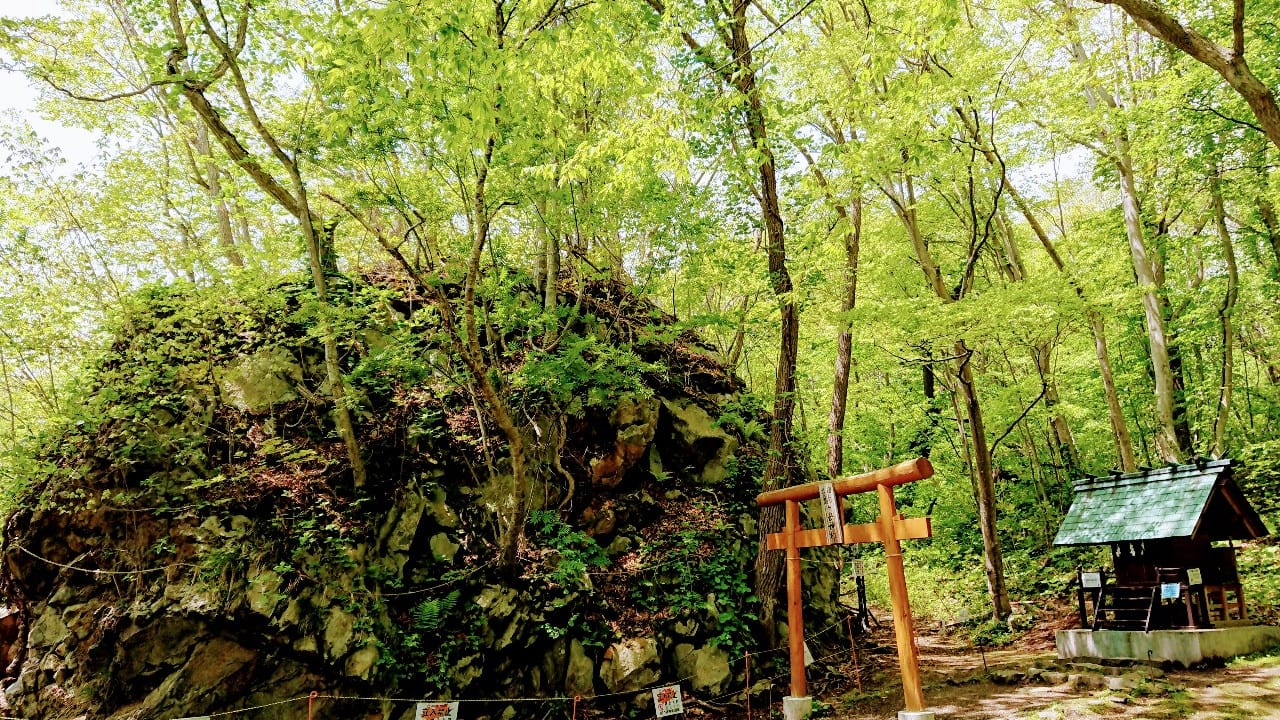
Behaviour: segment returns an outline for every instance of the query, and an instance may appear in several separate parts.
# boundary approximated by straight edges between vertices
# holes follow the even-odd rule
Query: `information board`
[[[655,717],[660,718],[672,715],[683,714],[682,693],[679,684],[652,689],[655,707]]]
[[[1177,599],[1181,593],[1181,587],[1180,583],[1161,583],[1161,599]]]
[[[457,720],[459,702],[453,702],[443,703],[421,702],[416,705],[414,718],[417,720]]]
[[[1083,588],[1088,589],[1094,589],[1101,588],[1102,584],[1102,580],[1101,573],[1096,571],[1091,572],[1081,572],[1081,583]]]
[[[1203,585],[1201,570],[1198,568],[1189,568],[1187,571],[1188,585]]]

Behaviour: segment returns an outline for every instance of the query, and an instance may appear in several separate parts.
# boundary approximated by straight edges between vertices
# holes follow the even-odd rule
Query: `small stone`
[[[997,684],[1008,685],[1016,684],[1022,681],[1027,677],[1025,672],[1012,669],[996,669],[991,672],[992,681]]]
[[[575,639],[570,643],[565,679],[565,692],[570,695],[593,695],[594,663],[585,653],[585,648],[579,640]]]
[[[274,570],[267,569],[254,574],[246,591],[246,597],[251,610],[261,615],[268,617],[272,616],[283,597],[279,592],[281,578]]]
[[[295,385],[303,379],[303,369],[288,350],[277,347],[267,347],[215,371],[223,401],[242,411],[252,413],[262,413],[281,403],[296,399]]]
[[[432,488],[427,508],[433,518],[441,527],[450,529],[457,528],[460,524],[460,519],[456,512],[449,507],[446,502],[447,498],[444,489],[437,485]]]
[[[672,629],[675,634],[684,637],[692,637],[698,634],[701,629],[700,623],[695,619],[689,619],[679,620],[672,624]]]
[[[1108,689],[1115,691],[1127,691],[1132,689],[1137,685],[1132,677],[1128,675],[1123,676],[1106,676],[1105,682]]]
[[[71,633],[55,609],[47,608],[40,616],[32,626],[28,638],[29,646],[33,648],[49,647],[54,646],[66,639]]]
[[[330,610],[324,629],[324,648],[329,658],[336,659],[343,657],[346,653],[354,636],[354,628],[355,618],[340,608],[335,608]]]
[[[601,679],[610,692],[628,692],[650,685],[658,679],[658,649],[656,640],[650,636],[626,640],[612,645],[606,651],[600,673]]]
[[[1067,681],[1068,675],[1065,673],[1053,671],[1046,671],[1041,673],[1041,680],[1046,683],[1052,685],[1060,685]]]
[[[606,549],[606,554],[612,557],[617,557],[629,551],[633,545],[631,539],[622,535],[617,535],[611,542]]]
[[[345,665],[345,675],[352,677],[356,677],[367,680],[371,677],[372,671],[376,664],[379,656],[379,652],[375,644],[369,643],[349,657]]]
[[[461,547],[450,540],[447,534],[443,533],[439,533],[432,536],[430,540],[430,547],[434,558],[439,561],[452,562],[458,551]]]
[[[707,646],[694,652],[691,686],[696,690],[716,694],[723,692],[731,678],[731,674],[728,656],[723,649]]]

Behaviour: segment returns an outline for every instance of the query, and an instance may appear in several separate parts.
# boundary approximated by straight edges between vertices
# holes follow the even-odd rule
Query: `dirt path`
[[[1037,680],[1018,680],[1018,673],[1033,667],[1046,668],[1056,656],[1049,641],[1052,633],[1032,633],[1015,648],[981,651],[959,636],[924,636],[919,642],[926,701],[937,717],[955,720],[1092,720],[1096,718],[1126,718],[1132,720],[1280,720],[1280,655],[1233,662],[1224,667],[1174,671],[1138,681],[1135,687],[1120,690],[1098,689],[1097,684],[1062,681],[1059,675]],[[903,705],[895,658],[884,655],[867,693],[852,692],[826,700],[832,706],[829,716],[842,720],[882,720],[893,717]]]

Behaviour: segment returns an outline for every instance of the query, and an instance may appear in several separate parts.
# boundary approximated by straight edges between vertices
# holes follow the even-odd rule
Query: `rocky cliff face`
[[[325,413],[318,342],[307,334],[316,310],[302,285],[236,295],[159,289],[143,297],[92,374],[78,412],[43,445],[42,466],[4,528],[3,590],[18,619],[3,714],[42,718],[143,719],[205,715],[308,696],[486,699],[597,696],[591,709],[617,715],[625,703],[646,703],[648,685],[681,678],[686,689],[713,696],[741,683],[741,650],[757,645],[749,572],[755,554],[754,497],[763,455],[763,427],[734,380],[693,342],[616,287],[601,284],[576,302],[580,318],[552,351],[538,351],[514,329],[490,326],[511,350],[507,388],[526,422],[534,457],[530,517],[515,576],[496,568],[497,516],[511,483],[502,444],[439,339],[432,311],[401,291],[359,283],[348,287],[340,319],[370,482],[354,489]],[[410,702],[319,698],[316,718],[408,718]],[[468,709],[468,717],[546,716],[546,704],[487,702]],[[255,719],[298,718],[300,700],[254,710]],[[833,603],[829,577],[817,584],[815,624]]]

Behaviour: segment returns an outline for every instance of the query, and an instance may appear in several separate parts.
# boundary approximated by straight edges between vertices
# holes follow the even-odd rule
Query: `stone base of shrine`
[[[1188,629],[1143,631],[1091,630],[1061,630],[1054,633],[1058,655],[1060,659],[1117,659],[1176,663],[1185,667],[1212,660],[1223,660],[1264,650],[1280,644],[1280,627],[1250,625],[1209,629]]]

